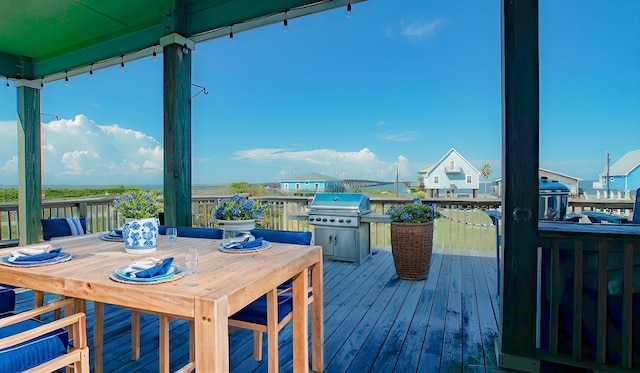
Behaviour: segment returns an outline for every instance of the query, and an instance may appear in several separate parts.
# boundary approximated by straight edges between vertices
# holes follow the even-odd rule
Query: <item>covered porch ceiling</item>
[[[79,74],[85,73],[162,52],[161,39],[167,35],[178,34],[188,39],[189,47],[196,43],[270,24],[298,17],[339,7],[345,7],[365,0],[132,0],[23,0],[23,1],[0,1],[0,77],[48,82]]]

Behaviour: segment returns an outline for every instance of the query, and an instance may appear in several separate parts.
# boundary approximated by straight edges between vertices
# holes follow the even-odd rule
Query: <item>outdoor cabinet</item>
[[[368,258],[370,254],[369,235],[370,230],[368,223],[361,223],[359,228],[341,228],[317,226],[315,228],[314,240],[316,245],[323,246],[323,256],[336,260],[360,263]]]

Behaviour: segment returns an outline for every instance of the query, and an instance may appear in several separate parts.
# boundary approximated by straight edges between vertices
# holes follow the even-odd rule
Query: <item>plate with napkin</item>
[[[219,244],[219,250],[223,252],[230,253],[252,253],[268,249],[272,246],[269,242],[260,237],[255,239],[254,240],[252,236],[242,241],[233,240],[233,239],[229,242],[224,242]]]
[[[106,241],[123,242],[123,236],[122,229],[115,229],[111,231],[100,235],[101,239]]]
[[[13,251],[9,255],[2,257],[0,263],[6,265],[12,266],[27,267],[47,265],[67,261],[71,259],[71,254],[62,251],[62,247],[53,247],[49,244],[42,244],[40,245],[33,245]]]
[[[116,281],[120,282],[136,284],[153,284],[171,281],[181,278],[183,274],[172,265],[173,257],[163,259],[149,258],[135,261],[128,265],[119,268],[110,274],[110,278]]]

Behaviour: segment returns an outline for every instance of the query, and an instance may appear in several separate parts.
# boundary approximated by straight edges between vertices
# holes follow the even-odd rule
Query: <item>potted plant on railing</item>
[[[157,200],[159,195],[153,191],[132,191],[121,194],[114,199],[114,209],[118,215],[118,219],[124,219],[124,224],[122,230],[123,239],[126,253],[143,254],[154,252],[157,247],[157,240],[159,224],[157,216],[160,206]]]
[[[414,197],[413,203],[391,207],[387,212],[391,219],[391,238],[392,254],[398,278],[409,280],[421,280],[428,277],[432,254],[433,244],[433,231],[434,221],[441,215],[431,206],[423,205],[418,197]]]
[[[255,201],[239,195],[235,195],[230,199],[219,199],[215,213],[215,218],[218,226],[228,232],[247,232],[256,227],[256,222],[262,219],[266,207]]]

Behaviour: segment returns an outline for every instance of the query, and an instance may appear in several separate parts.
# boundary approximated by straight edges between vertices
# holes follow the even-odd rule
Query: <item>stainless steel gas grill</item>
[[[362,221],[362,217],[372,212],[368,195],[353,193],[317,193],[310,204],[308,220],[314,227],[315,244],[322,246],[324,256],[337,260],[356,262],[362,262],[370,256],[370,224]]]

